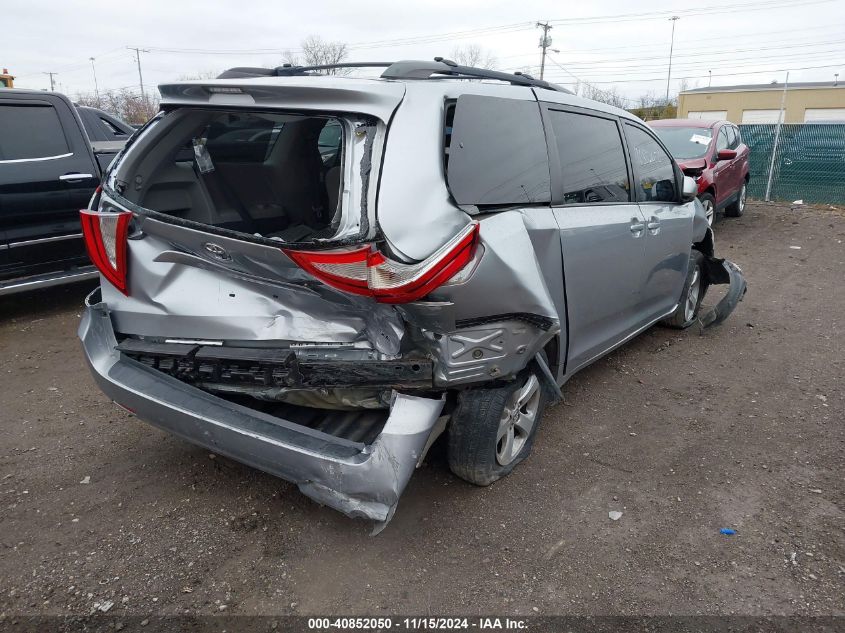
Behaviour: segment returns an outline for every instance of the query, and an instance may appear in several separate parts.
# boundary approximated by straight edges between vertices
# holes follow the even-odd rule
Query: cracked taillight
[[[85,245],[90,259],[106,280],[108,281],[124,294],[128,296],[127,281],[127,239],[130,221],[132,216],[131,212],[127,211],[112,213],[100,212],[87,209],[82,209],[80,215]]]
[[[326,284],[350,293],[373,297],[376,301],[384,303],[405,303],[419,300],[447,281],[471,261],[478,241],[478,223],[471,223],[456,236],[428,258],[418,263],[406,264],[389,259],[371,245],[351,249],[324,251],[304,251],[283,249],[286,255],[302,268]]]

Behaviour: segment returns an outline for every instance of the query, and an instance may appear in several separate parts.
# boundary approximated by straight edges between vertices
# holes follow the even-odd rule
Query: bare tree
[[[108,91],[100,94],[99,101],[94,94],[86,93],[77,94],[73,100],[79,105],[97,107],[131,124],[143,124],[158,112],[159,101],[157,95],[147,93],[144,97],[127,89]]]
[[[637,100],[638,105],[630,111],[644,120],[650,120],[668,118],[675,118],[677,110],[676,105],[671,102],[667,102],[664,96],[657,96],[653,91],[640,96]]]
[[[180,81],[205,80],[216,79],[221,73],[220,71],[210,70],[201,71],[182,75],[179,78]]]
[[[593,85],[579,79],[574,86],[574,92],[578,95],[588,99],[601,102],[619,108],[625,108],[628,100],[619,93],[617,88],[613,87],[608,89],[600,89]]]
[[[309,66],[339,64],[348,58],[348,48],[346,43],[325,41],[317,35],[309,35],[301,44],[301,53],[294,53],[286,50],[282,56],[285,62],[295,66],[302,65]],[[344,68],[323,69],[322,74],[333,75],[349,75],[350,69]]]
[[[481,68],[491,70],[495,69],[497,62],[496,58],[490,52],[485,50],[477,44],[470,44],[463,46],[457,46],[453,48],[451,55],[451,59],[461,65]]]

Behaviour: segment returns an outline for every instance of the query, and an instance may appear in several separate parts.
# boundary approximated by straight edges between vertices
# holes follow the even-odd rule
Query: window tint
[[[727,134],[727,129],[724,125],[720,130],[717,140],[716,150],[718,151],[729,148],[729,142]]]
[[[630,200],[628,177],[622,142],[616,122],[612,120],[578,113],[550,110],[549,115],[557,145],[561,168],[561,177],[564,190],[564,203],[572,204],[585,203],[621,202]]]
[[[676,180],[673,160],[652,136],[640,128],[626,123],[625,132],[634,169],[634,173],[637,184],[637,200],[647,202],[660,201],[673,202],[678,200]]]
[[[538,102],[469,95],[463,95],[457,100],[448,152],[447,179],[451,193],[459,204],[474,205],[507,205],[550,202],[549,162]]]
[[[734,127],[735,132],[736,136],[736,142],[737,148],[743,142],[740,130],[736,127]]]
[[[0,160],[30,159],[60,156],[70,152],[58,115],[54,108],[48,105],[0,105]]]

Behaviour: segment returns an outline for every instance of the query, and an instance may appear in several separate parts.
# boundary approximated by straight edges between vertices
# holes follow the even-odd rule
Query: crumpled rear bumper
[[[385,426],[375,440],[367,445],[331,435],[231,403],[143,365],[120,354],[106,303],[97,303],[86,307],[79,329],[79,336],[96,382],[108,397],[132,411],[141,419],[200,446],[295,483],[304,494],[352,517],[363,517],[384,523],[392,517],[399,499],[423,452],[444,406],[444,401],[395,393]]]

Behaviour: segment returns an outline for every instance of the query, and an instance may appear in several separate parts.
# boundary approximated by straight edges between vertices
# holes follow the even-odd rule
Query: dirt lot
[[[86,614],[104,600],[115,602],[110,614],[390,614],[845,614],[845,410],[843,380],[845,300],[845,214],[826,208],[750,205],[745,217],[717,224],[716,251],[743,266],[749,282],[749,295],[726,324],[702,334],[656,328],[577,376],[564,389],[566,401],[548,411],[532,457],[508,478],[483,490],[452,477],[440,450],[415,474],[389,527],[379,537],[369,537],[370,525],[321,507],[299,494],[294,486],[192,446],[141,423],[108,401],[89,378],[75,334],[85,286],[8,298],[0,302],[0,356],[2,360],[0,474],[0,614]],[[618,522],[608,519],[610,509],[624,512]],[[719,534],[723,526],[738,530],[734,537]]]

